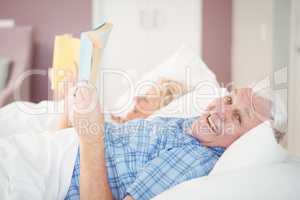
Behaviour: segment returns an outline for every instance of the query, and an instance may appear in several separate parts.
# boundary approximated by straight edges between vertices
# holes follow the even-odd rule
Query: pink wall
[[[34,29],[34,49],[33,68],[47,70],[52,64],[53,39],[55,34],[70,33],[75,33],[77,36],[80,31],[89,29],[91,25],[91,17],[92,9],[91,0],[14,0],[0,0],[0,18],[11,18],[15,19],[17,24],[22,25],[32,25]],[[203,59],[217,75],[220,82],[228,83],[231,79],[231,54],[232,0],[203,0],[203,53]],[[32,101],[39,101],[48,98],[48,81],[46,76],[37,76],[32,79]]]
[[[52,64],[53,39],[56,34],[69,33],[74,33],[78,36],[78,33],[91,27],[91,15],[92,11],[91,4],[91,0],[0,0],[0,18],[11,18],[15,19],[17,25],[32,25],[34,32],[34,49],[33,68],[47,70]],[[32,79],[32,101],[39,101],[48,98],[48,82],[46,76],[37,76]]]
[[[206,63],[216,74],[220,82],[226,84],[231,81],[231,48],[232,26],[232,0],[203,0],[203,36],[202,40],[203,44],[203,58]]]

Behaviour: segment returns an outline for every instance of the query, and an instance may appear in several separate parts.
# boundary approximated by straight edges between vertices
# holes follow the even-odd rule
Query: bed
[[[60,114],[45,112],[45,108],[49,109],[55,107],[53,102],[44,102],[34,104],[26,102],[16,102],[5,107],[0,110],[0,125],[5,128],[0,134],[0,199],[64,199],[69,186],[78,146],[78,140],[73,128],[57,131],[56,123]],[[273,131],[269,124],[264,123],[250,131],[231,145],[221,157],[209,175],[183,183],[169,190],[154,198],[154,200],[209,199],[253,199],[257,200],[274,199],[282,200],[289,199],[300,200],[300,160],[296,157],[289,154],[276,142],[273,136]],[[163,116],[192,117],[201,114],[206,106],[215,95],[226,95],[226,89],[219,87],[212,72],[208,69],[204,63],[194,59],[195,55],[188,50],[182,48],[176,56],[164,62],[163,66],[171,66],[174,70],[174,63],[181,63],[181,66],[191,66],[191,70],[202,69],[195,73],[194,81],[202,75],[205,84],[198,87],[196,81],[193,90],[155,113],[150,117]],[[155,71],[143,79],[152,79],[159,74],[169,75],[168,68],[161,72]],[[20,109],[27,109],[27,112],[20,112]],[[174,78],[183,74],[174,74]],[[17,127],[15,121],[19,122]],[[120,106],[117,101],[116,106]],[[195,101],[195,104],[189,103]]]

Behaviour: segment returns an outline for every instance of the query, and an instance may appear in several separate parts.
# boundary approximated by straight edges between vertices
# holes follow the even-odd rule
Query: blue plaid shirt
[[[212,169],[218,159],[225,149],[220,148],[209,148],[204,146],[197,140],[187,134],[188,129],[196,118],[185,119],[181,118],[156,118],[151,120],[135,120],[122,125],[118,125],[109,123],[105,123],[105,148],[106,164],[108,176],[108,181],[114,197],[116,200],[123,199],[126,195],[130,195],[134,200],[144,200],[149,199],[178,184],[191,179],[207,175]],[[69,190],[65,199],[79,199],[80,156],[78,152]]]

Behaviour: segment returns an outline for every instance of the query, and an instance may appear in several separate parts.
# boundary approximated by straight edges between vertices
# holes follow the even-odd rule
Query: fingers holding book
[[[73,89],[72,96],[72,108],[71,108],[73,123],[76,131],[80,138],[83,138],[88,140],[93,139],[100,136],[102,132],[102,127],[104,119],[101,111],[99,102],[96,88],[93,85],[86,82],[81,82]]]

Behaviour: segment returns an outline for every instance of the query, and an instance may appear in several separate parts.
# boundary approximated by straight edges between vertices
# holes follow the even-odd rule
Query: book
[[[53,58],[52,73],[51,77],[52,79],[51,84],[52,82],[51,89],[53,90],[57,90],[59,86],[59,83],[61,83],[67,75],[67,73],[73,73],[71,74],[77,73],[77,68],[79,64],[80,44],[80,40],[77,38],[72,37],[70,34],[63,34],[65,35],[60,35],[55,37],[54,45]]]
[[[110,33],[112,28],[112,24],[110,23],[104,23],[104,24],[98,27],[91,31],[81,33],[80,41],[81,41],[80,51],[80,55],[79,76],[79,81],[88,81],[93,84],[95,85],[97,80],[97,76],[99,73],[99,66],[101,62],[101,58],[102,52],[107,42]]]
[[[104,24],[90,31],[85,32],[81,33],[80,39],[73,37],[69,34],[61,35],[55,37],[53,57],[52,76],[52,83],[51,87],[54,91],[58,89],[60,84],[62,83],[68,73],[76,74],[79,81],[87,81],[92,84],[96,85],[97,78],[101,62],[101,55],[106,44],[110,33],[112,28],[112,23],[104,23]]]

